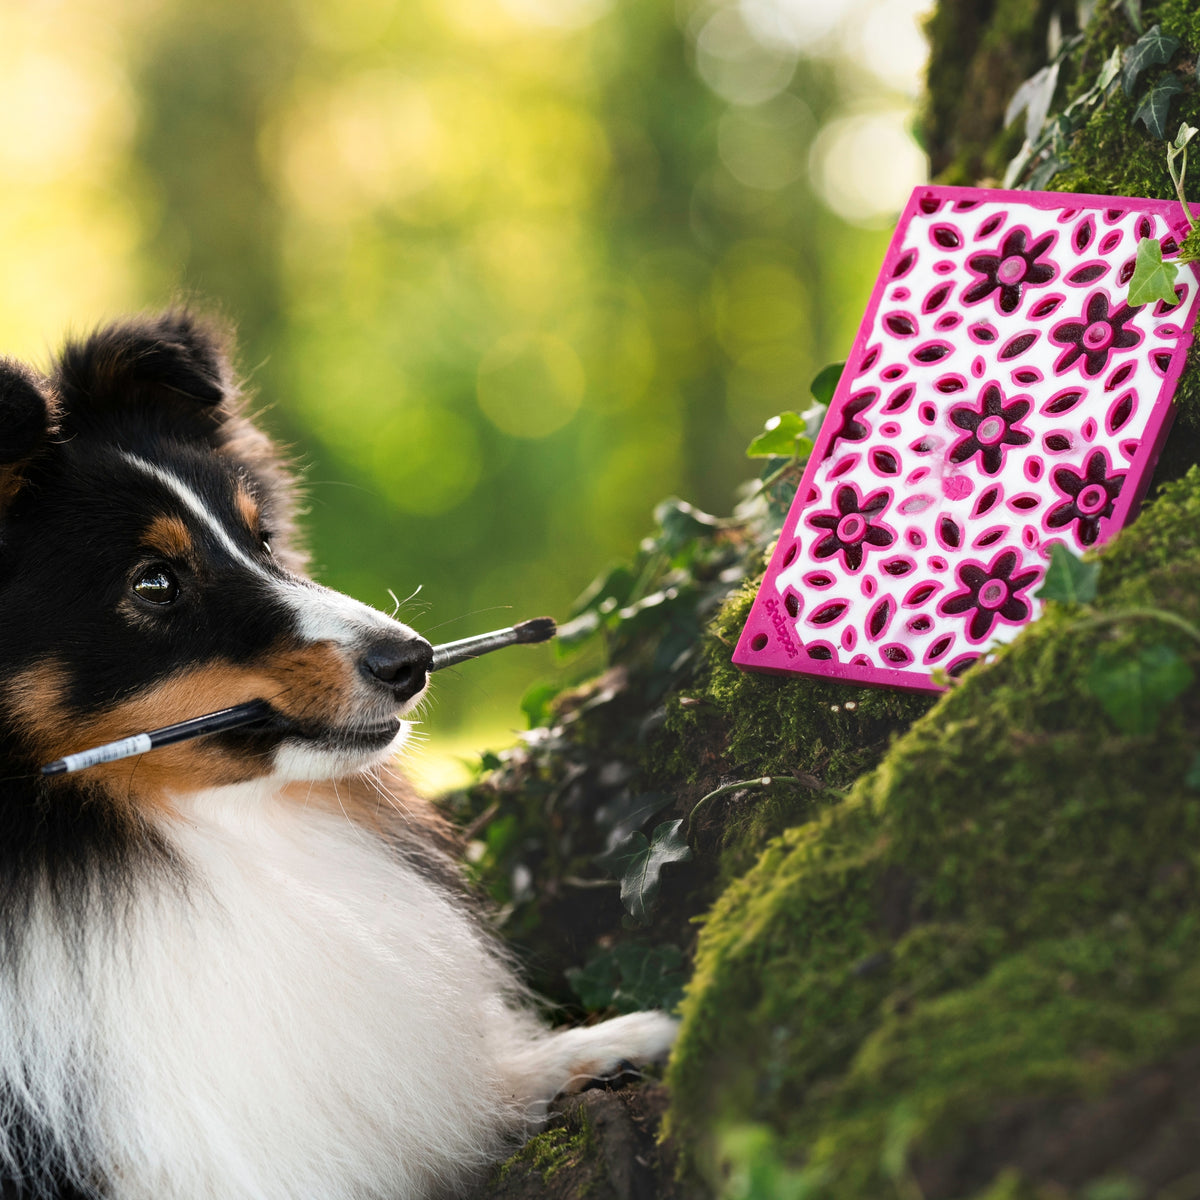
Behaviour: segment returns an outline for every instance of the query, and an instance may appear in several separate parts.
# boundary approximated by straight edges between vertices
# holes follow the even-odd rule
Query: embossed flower
[[[963,303],[976,303],[997,291],[996,303],[1000,312],[1011,315],[1019,306],[1023,290],[1027,285],[1042,285],[1052,280],[1058,271],[1051,263],[1038,261],[1049,249],[1055,239],[1053,232],[1046,234],[1028,246],[1029,231],[1023,227],[1014,229],[1004,238],[998,252],[977,253],[967,258],[967,267],[980,277],[963,292]]]
[[[1057,506],[1046,517],[1047,528],[1060,529],[1076,521],[1076,534],[1081,544],[1090,546],[1097,540],[1101,520],[1112,515],[1117,498],[1125,479],[1125,472],[1109,473],[1110,464],[1106,452],[1098,448],[1089,455],[1081,472],[1064,465],[1057,468],[1051,473],[1051,480],[1055,488],[1068,498]]]
[[[957,406],[950,409],[950,421],[968,433],[951,448],[948,460],[959,465],[978,455],[986,473],[994,475],[1001,470],[1007,446],[1024,446],[1031,442],[1033,434],[1019,427],[1019,422],[1031,410],[1032,402],[1026,398],[1017,398],[1007,404],[999,386],[989,382],[981,391],[979,407]]]
[[[1043,573],[1035,568],[1013,575],[1018,563],[1018,553],[1014,550],[1001,550],[986,568],[976,563],[965,563],[958,568],[957,577],[962,589],[944,599],[938,607],[939,613],[947,615],[970,614],[967,631],[968,640],[977,644],[987,638],[997,620],[1019,625],[1029,617],[1031,609],[1029,601],[1020,594],[1032,585]]]
[[[1142,308],[1124,304],[1110,312],[1108,295],[1098,290],[1087,300],[1083,320],[1063,321],[1053,328],[1050,335],[1051,340],[1066,348],[1054,365],[1055,372],[1061,374],[1082,358],[1081,370],[1086,377],[1095,378],[1103,373],[1113,352],[1135,347],[1141,343],[1143,335],[1138,329],[1126,327]]]
[[[834,496],[834,510],[814,514],[808,518],[809,526],[829,531],[814,547],[813,554],[816,559],[825,559],[841,553],[846,569],[858,571],[867,548],[884,548],[896,542],[896,534],[876,518],[887,506],[891,497],[889,490],[880,489],[863,498],[855,484],[845,483],[837,487]]]

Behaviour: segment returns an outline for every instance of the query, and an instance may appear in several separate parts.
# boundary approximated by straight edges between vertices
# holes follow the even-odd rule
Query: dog
[[[0,1196],[79,1200],[409,1200],[455,1193],[535,1126],[553,1095],[620,1065],[665,1058],[676,1024],[665,1013],[637,1013],[583,1028],[551,1031],[459,881],[447,827],[390,769],[429,681],[431,646],[408,626],[309,579],[297,539],[294,479],[270,440],[246,415],[226,332],[213,322],[179,309],[113,324],[67,344],[47,375],[11,359],[0,364]],[[257,724],[51,779],[39,766],[90,746],[254,699],[268,700],[271,715]]]

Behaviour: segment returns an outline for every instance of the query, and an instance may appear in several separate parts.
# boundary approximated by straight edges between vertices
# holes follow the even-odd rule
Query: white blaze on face
[[[241,549],[202,498],[191,486],[172,473],[132,453],[124,452],[121,456],[133,466],[159,483],[174,495],[188,511],[218,543],[226,553],[240,565],[265,578],[269,574]]]

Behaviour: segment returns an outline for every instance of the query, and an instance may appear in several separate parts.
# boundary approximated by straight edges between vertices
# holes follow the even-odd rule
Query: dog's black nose
[[[431,645],[424,638],[413,637],[381,641],[369,647],[359,663],[364,674],[388,686],[399,703],[409,699],[424,687],[432,664],[433,653]]]

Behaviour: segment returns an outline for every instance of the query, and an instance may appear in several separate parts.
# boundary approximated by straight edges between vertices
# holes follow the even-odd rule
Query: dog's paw
[[[623,1070],[666,1060],[677,1035],[678,1021],[662,1012],[646,1011],[615,1018],[594,1026],[567,1031],[560,1036],[569,1055],[565,1062],[565,1077],[559,1091],[568,1093],[581,1090],[590,1080],[610,1077]]]

